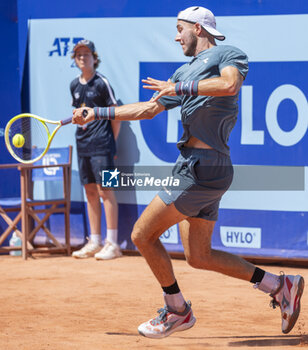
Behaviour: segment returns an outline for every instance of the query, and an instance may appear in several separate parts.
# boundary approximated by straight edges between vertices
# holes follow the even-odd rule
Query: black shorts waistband
[[[214,149],[207,149],[195,148],[181,147],[180,149],[180,153],[185,157],[192,155],[205,156],[210,155],[214,155],[228,157],[229,159],[229,156]]]

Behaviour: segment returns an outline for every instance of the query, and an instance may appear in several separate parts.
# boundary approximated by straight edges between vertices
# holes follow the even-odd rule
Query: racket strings
[[[44,150],[47,146],[49,138],[49,131],[46,124],[42,122],[35,118],[27,117],[23,117],[14,121],[10,127],[9,134],[9,138],[11,147],[13,151],[20,159],[25,160],[32,160],[38,157]],[[13,141],[13,137],[18,134],[22,136],[24,144],[22,146]]]

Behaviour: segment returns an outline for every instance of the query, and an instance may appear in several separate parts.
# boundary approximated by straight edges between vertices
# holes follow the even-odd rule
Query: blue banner
[[[226,4],[235,10],[224,16],[222,8],[217,19],[217,28],[227,36],[226,43],[238,47],[247,53],[250,61],[250,70],[240,92],[238,120],[229,141],[233,163],[242,171],[236,171],[235,187],[226,193],[221,200],[219,219],[213,237],[214,247],[249,255],[276,254],[284,256],[304,254],[306,247],[304,243],[308,227],[308,183],[307,158],[304,153],[307,148],[308,113],[307,108],[307,86],[303,72],[307,71],[308,53],[308,41],[305,31],[308,15],[290,12],[285,15],[271,13],[269,3],[255,4],[254,10],[267,7],[266,15],[238,15],[235,9],[237,5]],[[142,88],[141,79],[148,77],[167,80],[177,68],[190,59],[183,55],[180,45],[173,40],[176,34],[176,8],[171,17],[166,17],[165,7],[159,12],[160,16],[128,16],[129,11],[115,18],[106,17],[100,18],[35,19],[30,21],[30,56],[31,112],[49,119],[57,120],[71,114],[69,84],[79,73],[70,56],[75,41],[80,37],[92,39],[102,60],[98,70],[108,77],[117,97],[126,104],[150,99],[152,92]],[[172,166],[178,155],[176,144],[182,133],[179,107],[162,113],[151,120],[123,122],[118,142],[117,166],[130,166],[132,174],[137,167],[156,166]],[[135,221],[156,193],[136,189],[135,191],[115,191],[122,213],[119,224],[122,248],[131,248],[130,232]],[[161,239],[169,251],[182,251],[178,228],[174,226],[165,232]],[[75,126],[68,126],[56,135],[55,144],[61,148],[74,141]],[[83,191],[79,183],[75,183],[72,198]],[[73,164],[73,172],[77,173],[78,169],[76,160]],[[292,42],[292,49],[286,49],[285,42]],[[129,35],[123,36],[123,28],[129,28]],[[189,5],[179,2],[180,9]],[[106,184],[112,181],[107,173]],[[40,81],[49,81],[43,87]],[[278,186],[263,186],[270,183]],[[256,187],[254,181],[251,175],[255,175]],[[145,13],[141,7],[139,13]],[[293,186],[292,181],[300,185]],[[213,11],[217,9],[217,1]],[[279,221],[283,227],[279,229]]]

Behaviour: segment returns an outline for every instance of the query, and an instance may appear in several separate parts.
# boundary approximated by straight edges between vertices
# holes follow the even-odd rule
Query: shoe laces
[[[96,246],[96,244],[90,241],[88,241],[88,243],[80,250],[84,251],[82,252],[94,249]]]
[[[159,316],[158,316],[151,321],[152,325],[155,326],[160,324],[166,321],[168,312],[169,312],[166,305],[165,304],[164,308],[161,308],[157,310],[157,313],[159,313]]]
[[[113,249],[114,247],[112,243],[108,241],[105,241],[104,248],[103,246],[103,251],[109,251]]]
[[[105,240],[104,247],[105,248],[106,246],[106,250],[119,250],[119,246],[115,243],[113,243],[107,240]]]
[[[154,326],[162,323],[166,321],[167,320],[167,316],[170,311],[168,309],[167,305],[165,305],[164,308],[161,308],[156,311],[160,314],[156,318],[151,321],[152,325],[154,325]],[[188,300],[186,303],[186,308],[187,306],[191,307],[191,301]]]

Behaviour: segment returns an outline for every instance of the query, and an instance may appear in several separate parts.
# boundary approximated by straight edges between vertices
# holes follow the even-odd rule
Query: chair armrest
[[[0,164],[0,169],[4,169],[17,168],[20,166],[20,163],[12,163],[10,164]]]
[[[23,165],[19,164],[18,166],[18,170],[25,169],[29,169],[29,170],[33,169],[46,168],[63,167],[61,168],[70,167],[70,164],[66,163],[61,164],[61,163],[59,164],[41,165],[37,165],[25,164]]]

